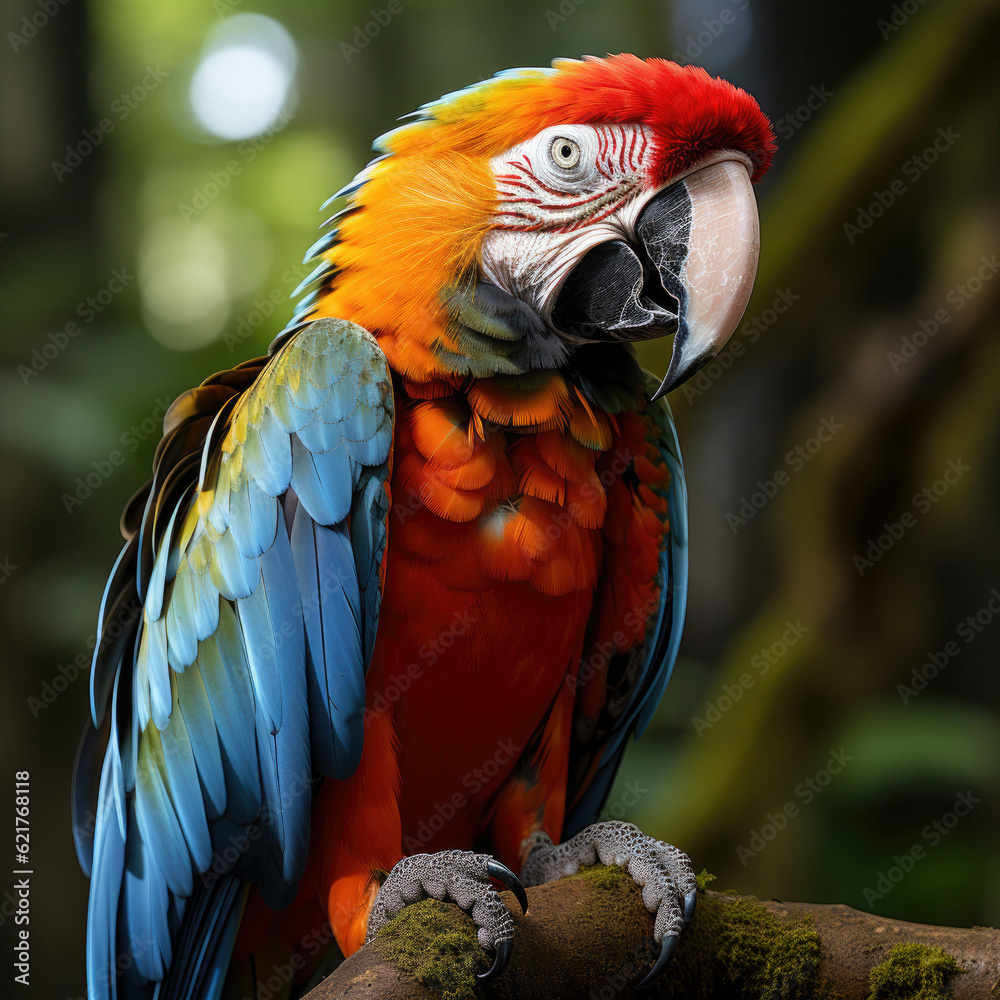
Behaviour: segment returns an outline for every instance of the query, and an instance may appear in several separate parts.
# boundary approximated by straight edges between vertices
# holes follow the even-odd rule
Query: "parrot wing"
[[[270,355],[216,376],[177,399],[166,416],[152,481],[133,498],[121,521],[127,543],[112,572],[102,604],[92,675],[92,713],[76,769],[75,816],[78,855],[91,880],[88,926],[88,994],[92,1000],[127,995],[156,997],[216,997],[221,987],[250,881],[273,908],[289,903],[306,862],[313,777],[319,773],[343,780],[356,768],[362,749],[365,676],[378,620],[389,501],[387,481],[393,433],[392,387],[386,361],[373,336],[356,325],[333,319],[295,325],[273,344]],[[80,815],[97,784],[96,827]]]
[[[672,415],[665,398],[647,404],[643,417],[647,427],[646,442],[653,446],[668,474],[663,484],[651,482],[648,487],[665,505],[667,529],[662,535],[656,579],[655,606],[647,619],[644,640],[630,650],[611,656],[597,680],[603,685],[603,709],[596,723],[575,719],[564,837],[569,838],[594,821],[602,810],[613,783],[626,748],[628,735],[639,738],[658,708],[678,654],[686,608],[688,576],[687,494],[683,465]],[[647,392],[651,395],[658,388],[658,379],[644,371]],[[606,586],[614,587],[618,581],[608,580]]]

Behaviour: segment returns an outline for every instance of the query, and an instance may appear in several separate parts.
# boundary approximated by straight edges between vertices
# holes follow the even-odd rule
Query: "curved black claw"
[[[501,883],[516,896],[524,915],[528,910],[528,902],[525,889],[519,878],[506,866],[492,858],[488,863],[487,867],[490,877]],[[492,970],[485,975],[492,975]]]
[[[477,974],[477,978],[485,982],[501,975],[507,968],[511,960],[513,949],[513,943],[511,939],[499,941],[496,948],[496,956],[492,966],[487,972]],[[515,875],[514,879],[520,887],[520,883]],[[521,887],[521,894],[525,891]],[[500,867],[505,867],[494,862]],[[493,877],[499,878],[494,874]]]
[[[660,974],[672,955],[680,935],[676,934],[671,934],[665,935],[662,942],[660,954],[651,970],[638,985],[637,989],[643,989],[651,986],[653,982]]]
[[[689,924],[694,914],[697,897],[697,889],[692,889],[684,896],[683,913],[683,918],[685,926]]]

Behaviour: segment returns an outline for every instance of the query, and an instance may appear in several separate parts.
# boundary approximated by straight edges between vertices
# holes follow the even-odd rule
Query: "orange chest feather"
[[[391,712],[401,746],[404,828],[409,796],[425,804],[428,795],[446,798],[472,783],[485,804],[513,765],[569,675],[575,674],[586,646],[617,630],[633,599],[608,599],[640,586],[646,601],[655,575],[662,520],[636,493],[636,469],[643,462],[646,427],[636,414],[571,413],[561,429],[519,434],[478,421],[463,398],[397,402],[388,557],[377,641],[368,680],[369,712]],[[504,755],[491,782],[471,777],[480,763]],[[622,580],[621,586],[603,587],[609,573]],[[476,810],[467,811],[468,822],[475,823]]]
[[[557,598],[578,590],[594,592],[602,558],[602,533],[613,475],[598,466],[605,453],[578,440],[567,428],[520,434],[486,424],[459,398],[414,401],[398,410],[394,447],[393,504],[389,527],[391,552],[433,566],[442,581],[453,587],[482,590],[497,582],[524,582],[524,591]],[[604,443],[611,445],[610,428],[603,417]]]

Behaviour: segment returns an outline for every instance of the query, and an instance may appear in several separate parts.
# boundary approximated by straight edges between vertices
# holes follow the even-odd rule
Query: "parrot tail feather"
[[[249,887],[234,875],[228,875],[198,886],[192,898],[186,901],[181,935],[175,949],[176,958],[166,980],[156,989],[155,1000],[219,1000],[225,983]]]

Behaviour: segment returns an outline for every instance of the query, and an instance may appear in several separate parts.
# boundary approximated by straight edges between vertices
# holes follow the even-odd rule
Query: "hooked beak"
[[[551,314],[557,329],[584,341],[639,341],[674,333],[670,364],[654,399],[674,389],[700,370],[720,351],[735,330],[745,310],[753,285],[759,253],[758,217],[748,169],[742,159],[722,158],[690,173],[650,196],[641,206],[632,223],[622,220],[631,239],[606,241],[588,251],[565,280]]]

